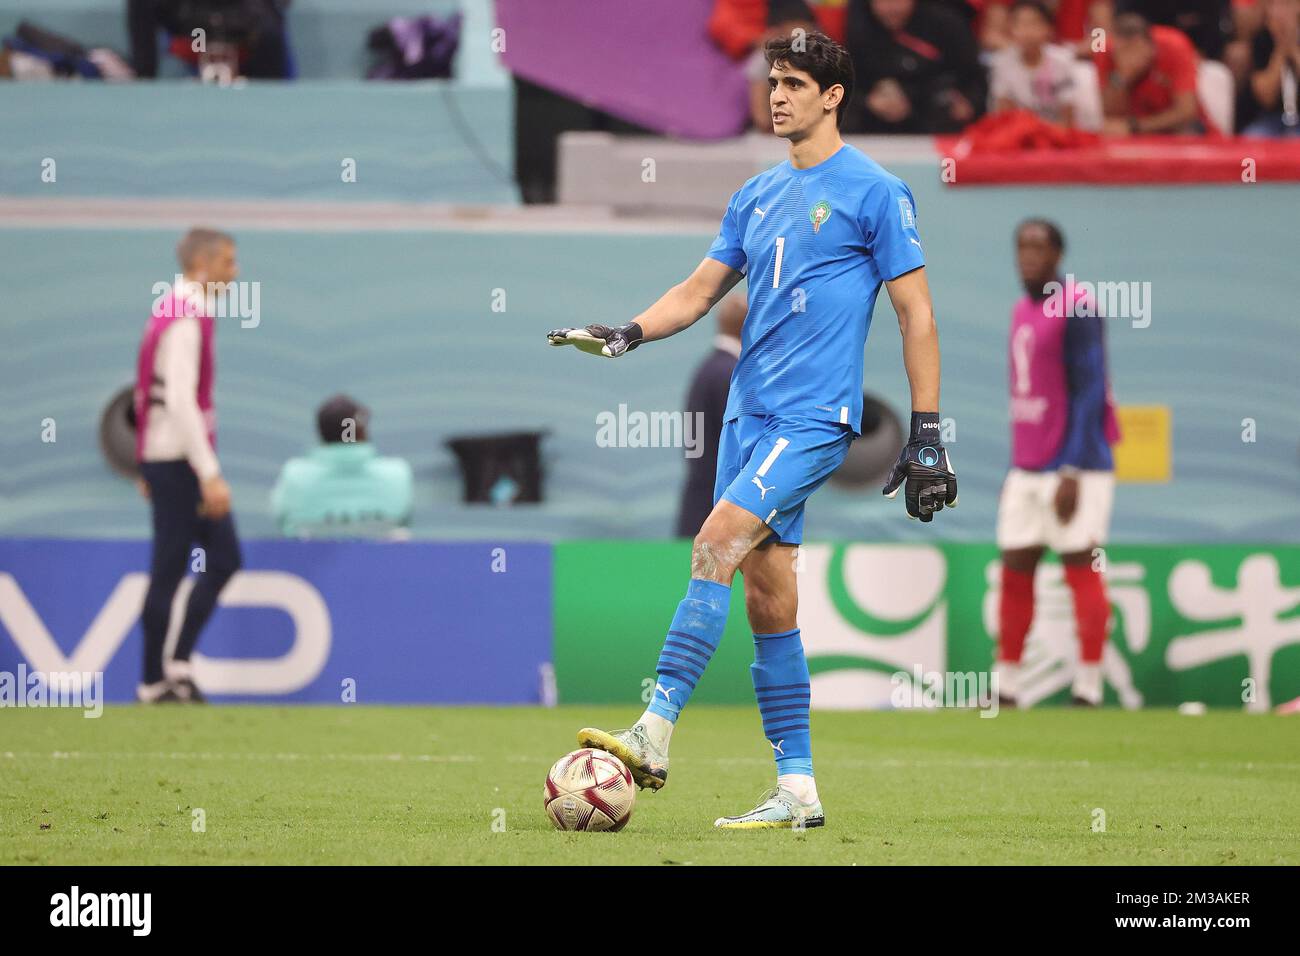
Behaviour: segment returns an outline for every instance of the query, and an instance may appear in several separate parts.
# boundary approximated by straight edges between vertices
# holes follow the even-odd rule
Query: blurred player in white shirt
[[[241,553],[230,509],[230,489],[221,474],[215,451],[215,324],[211,300],[238,278],[234,239],[213,229],[193,229],[178,243],[177,256],[182,272],[181,281],[156,299],[139,348],[135,397],[137,456],[141,469],[141,490],[151,502],[153,538],[150,582],[142,614],[144,637],[143,678],[136,695],[145,703],[204,699],[193,680],[189,661],[201,630],[215,607],[218,595],[241,564]],[[189,597],[173,658],[164,663],[164,649],[174,595],[192,562],[196,545],[202,549],[195,585]]]

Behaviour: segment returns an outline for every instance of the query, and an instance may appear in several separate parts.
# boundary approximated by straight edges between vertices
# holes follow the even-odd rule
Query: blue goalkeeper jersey
[[[913,197],[907,185],[851,145],[845,145],[819,165],[800,171],[787,161],[747,181],[732,197],[708,256],[747,275],[749,309],[743,326],[741,355],[733,373],[724,421],[751,414],[788,416],[835,421],[860,431],[865,340],[881,284],[924,265]]]

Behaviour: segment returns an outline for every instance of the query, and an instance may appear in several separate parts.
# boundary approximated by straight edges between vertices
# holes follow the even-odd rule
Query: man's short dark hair
[[[789,22],[800,22],[815,23],[815,18],[805,0],[769,0],[766,22],[768,26],[774,26]]]
[[[770,67],[779,65],[808,73],[823,92],[838,84],[844,88],[844,94],[837,108],[837,126],[841,124],[846,107],[852,95],[854,83],[854,70],[848,50],[821,32],[797,30],[790,36],[774,37],[764,45],[764,55]]]
[[[358,436],[368,424],[370,414],[368,409],[347,395],[338,394],[328,399],[319,407],[317,414],[318,432],[323,443],[343,443],[348,426],[348,420],[352,422],[352,440],[360,440]]]
[[[1017,227],[1015,234],[1017,241],[1027,228],[1042,228],[1046,233],[1050,244],[1059,254],[1065,250],[1065,242],[1062,231],[1056,223],[1044,218],[1035,217],[1023,220]]]
[[[1130,11],[1118,14],[1114,19],[1112,30],[1116,36],[1132,39],[1140,38],[1151,39],[1151,23],[1139,13]]]
[[[1041,0],[1016,0],[1011,5],[1009,9],[1009,14],[1014,14],[1018,9],[1027,8],[1037,13],[1050,25],[1055,25],[1055,18],[1048,6]]]

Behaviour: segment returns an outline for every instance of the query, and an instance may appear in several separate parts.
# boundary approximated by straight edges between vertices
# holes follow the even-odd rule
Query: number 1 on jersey
[[[777,288],[779,284],[783,254],[784,237],[777,237],[775,241],[776,243],[776,252],[772,287]]]

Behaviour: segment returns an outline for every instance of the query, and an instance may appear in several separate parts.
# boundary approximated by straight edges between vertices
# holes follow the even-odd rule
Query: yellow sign
[[[1172,477],[1172,432],[1171,411],[1167,405],[1143,405],[1139,406],[1119,406],[1116,411],[1121,432],[1121,440],[1113,449],[1116,480],[1123,482],[1169,483]]]

